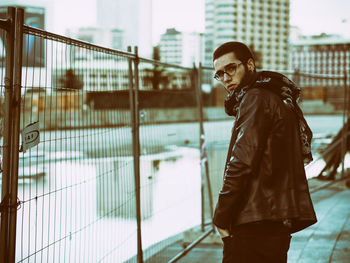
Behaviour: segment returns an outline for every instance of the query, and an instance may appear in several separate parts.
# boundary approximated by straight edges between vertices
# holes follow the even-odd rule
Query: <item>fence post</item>
[[[348,122],[349,114],[349,97],[348,99],[349,93],[347,87],[347,79],[346,68],[344,71],[343,81],[344,91],[344,98],[343,117],[343,126],[349,127],[347,126],[350,125]],[[348,137],[347,133],[348,127],[347,129],[343,129],[342,140],[341,147],[343,159],[342,158],[341,173],[341,177],[342,179],[345,175],[345,157],[347,150],[347,137]]]
[[[11,108],[13,81],[14,50],[15,24],[16,9],[12,7],[8,7],[8,25],[6,35],[6,48],[5,83],[4,119],[3,159],[2,185],[1,208],[0,248],[0,262],[8,262],[8,253],[9,223],[10,189],[11,160],[11,143],[10,139],[12,134]]]
[[[343,83],[344,81],[344,87],[347,91],[348,96],[347,98],[348,104],[347,102],[347,107],[346,111],[347,113],[347,117],[349,117],[350,107],[350,94],[348,90],[348,85],[347,81],[348,75],[346,70],[345,68],[343,75],[344,73],[343,79],[344,77]]]
[[[200,167],[201,183],[200,187],[201,197],[201,231],[204,232],[205,230],[205,202],[204,189],[205,183],[204,179],[203,162],[203,154],[202,152],[204,140],[203,123],[203,118],[202,105],[200,86],[200,74],[198,69],[197,69],[195,64],[193,64],[193,68],[192,72],[193,76],[193,83],[195,90],[197,105],[199,116],[199,129],[200,127],[199,133],[200,139],[199,143],[200,157]]]
[[[205,196],[204,192],[205,182],[207,186],[209,205],[210,216],[212,219],[213,213],[213,203],[212,196],[210,179],[208,162],[207,149],[205,138],[204,125],[203,109],[202,88],[202,72],[203,68],[201,63],[199,63],[198,71],[194,65],[195,82],[197,98],[198,110],[199,114],[200,134],[200,144],[201,176],[201,210],[202,208],[201,215],[201,229],[203,233],[205,230]],[[215,225],[212,224],[213,230]]]
[[[136,206],[137,233],[137,263],[143,263],[142,239],[141,234],[141,205],[140,182],[140,150],[139,127],[139,109],[138,100],[139,78],[138,64],[139,64],[138,50],[137,45],[134,50],[135,54],[134,65],[134,73],[132,70],[132,63],[129,59],[129,84],[131,83],[130,90],[130,103],[132,118],[133,149],[134,169],[135,192]],[[128,51],[131,52],[131,47],[128,47]],[[132,80],[135,81],[133,86]],[[131,78],[130,76],[131,72]]]
[[[201,184],[201,229],[203,233],[205,229],[205,202],[204,189],[205,183],[204,178],[203,159],[205,158],[204,155],[203,149],[204,139],[203,116],[201,87],[201,83],[200,64],[198,71],[195,64],[193,64],[193,73],[195,90],[197,95],[197,102],[199,117],[199,146],[200,162]]]
[[[22,65],[23,41],[24,8],[17,8],[16,16],[15,31],[15,47],[14,80],[12,106],[13,104],[12,117],[12,141],[11,146],[12,150],[11,155],[11,181],[10,210],[10,215],[9,242],[9,262],[15,262],[16,238],[17,209],[18,204],[17,200],[18,188],[18,170],[19,148],[20,124],[20,116],[21,94],[21,87]]]

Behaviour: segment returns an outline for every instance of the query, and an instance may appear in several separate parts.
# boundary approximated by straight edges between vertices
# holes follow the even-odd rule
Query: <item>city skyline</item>
[[[321,33],[334,34],[339,34],[350,39],[350,2],[345,0],[291,0],[290,9],[290,24],[299,28],[304,35],[316,35]],[[205,0],[179,0],[175,1],[169,0],[153,0],[152,7],[152,23],[153,27],[152,38],[152,45],[158,44],[161,34],[165,33],[167,28],[175,28],[180,31],[189,32],[204,32],[204,6]],[[39,5],[43,4],[49,9],[46,15],[51,17],[47,21],[47,30],[62,34],[66,34],[68,29],[76,29],[82,27],[93,27],[98,25],[97,20],[97,0],[33,0],[29,2]],[[19,4],[27,3],[29,1],[13,0],[4,0],[4,2]]]
[[[350,2],[345,0],[291,0],[290,9],[290,25],[299,27],[302,33],[306,35],[325,33],[330,34],[340,34],[350,39]],[[161,34],[165,33],[167,28],[175,28],[180,31],[193,32],[204,32],[204,8],[205,0],[179,0],[175,1],[169,0],[153,0],[152,13],[152,22],[153,26],[152,41],[154,45],[158,43]],[[69,0],[38,0],[34,2],[41,2],[46,3],[54,8],[53,17],[53,25],[48,30],[55,29],[56,32],[64,34],[69,27],[73,28],[95,26],[97,25],[97,14],[96,10],[97,0],[77,0],[73,1]],[[64,19],[61,18],[64,13]]]
[[[303,35],[317,35],[322,33],[331,34],[338,34],[350,39],[350,2],[343,0],[290,0],[290,25],[298,27]],[[180,31],[188,31],[204,32],[204,8],[205,0],[193,0],[189,1],[185,0],[172,1],[168,0],[154,0],[153,10],[162,10],[157,13],[153,11],[154,31],[158,37],[165,32],[167,28],[175,28]],[[176,19],[181,12],[182,6],[187,6],[183,12],[180,19]],[[191,22],[185,22],[191,20],[191,14],[193,18]],[[163,23],[158,23],[164,19]]]

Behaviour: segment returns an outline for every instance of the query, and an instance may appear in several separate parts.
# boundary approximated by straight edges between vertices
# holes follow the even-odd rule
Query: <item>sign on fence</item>
[[[39,126],[39,122],[35,122],[26,126],[22,131],[22,151],[25,153],[27,149],[29,149],[39,144],[40,139]]]

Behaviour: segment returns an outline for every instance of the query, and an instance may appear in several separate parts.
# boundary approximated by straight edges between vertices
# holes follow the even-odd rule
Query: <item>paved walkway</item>
[[[350,263],[350,189],[345,186],[344,182],[339,182],[326,188],[313,193],[312,196],[318,220],[318,223],[308,228],[293,235],[290,249],[288,255],[288,263],[321,263],[325,262],[340,263]],[[180,260],[177,262],[182,263],[192,262],[195,263],[221,263],[222,248],[220,244],[209,244],[201,243]],[[177,243],[170,246],[157,255],[148,260],[147,263],[156,262],[166,262],[181,249],[181,243]],[[309,180],[310,190],[312,190],[319,187],[326,183],[316,180]]]

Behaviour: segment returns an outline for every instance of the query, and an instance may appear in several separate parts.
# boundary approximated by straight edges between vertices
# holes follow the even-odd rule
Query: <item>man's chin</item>
[[[226,89],[228,93],[230,93],[234,91],[239,85],[230,85],[232,86],[228,86]]]

